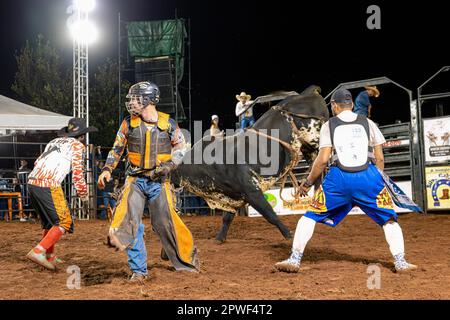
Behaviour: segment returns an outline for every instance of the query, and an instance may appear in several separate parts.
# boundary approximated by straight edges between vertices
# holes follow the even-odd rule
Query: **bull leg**
[[[247,193],[246,196],[246,201],[254,208],[270,223],[276,226],[280,231],[283,236],[287,239],[292,238],[292,235],[288,228],[281,222],[271,206],[264,197],[263,193],[259,190],[255,190]]]
[[[233,220],[235,215],[229,212],[223,212],[222,217],[222,226],[220,232],[217,234],[216,239],[217,241],[221,243],[225,242],[230,225]]]

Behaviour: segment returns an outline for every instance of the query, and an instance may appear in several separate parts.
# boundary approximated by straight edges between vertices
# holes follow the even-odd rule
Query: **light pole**
[[[95,0],[74,0],[72,5],[67,8],[67,13],[71,15],[66,22],[73,40],[73,116],[86,119],[86,125],[89,126],[89,58],[89,45],[97,39],[97,31],[93,23],[89,21],[89,13],[95,9]],[[89,132],[86,135],[86,144],[88,148],[86,163],[88,186],[91,187],[93,181],[89,163]],[[73,202],[73,208],[81,208],[81,200]],[[89,219],[89,214],[85,217],[79,216],[80,219],[85,218]],[[72,194],[76,191],[72,189]]]
[[[95,0],[74,0],[73,4],[68,9],[68,13],[72,14],[67,21],[70,32],[73,39],[73,116],[86,119],[87,126],[89,126],[89,75],[88,71],[89,65],[89,45],[96,40],[97,35],[97,31],[93,23],[89,19],[89,14],[95,7]],[[86,143],[89,144],[89,134],[86,135]]]

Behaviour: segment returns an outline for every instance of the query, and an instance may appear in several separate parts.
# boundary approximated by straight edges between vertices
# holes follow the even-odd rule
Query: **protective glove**
[[[163,163],[154,170],[153,171],[151,175],[151,179],[156,179],[158,178],[167,176],[172,170],[176,168],[176,166],[172,161],[168,161]]]

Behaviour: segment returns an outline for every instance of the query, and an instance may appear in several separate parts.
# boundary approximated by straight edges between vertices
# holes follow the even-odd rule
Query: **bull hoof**
[[[287,240],[289,240],[293,238],[293,234],[292,232],[288,230],[288,231],[283,233],[284,238]]]
[[[218,244],[222,244],[226,242],[226,239],[224,239],[216,237],[215,241],[217,245]]]

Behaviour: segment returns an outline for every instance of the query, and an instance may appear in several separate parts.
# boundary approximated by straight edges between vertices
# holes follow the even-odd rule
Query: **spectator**
[[[223,137],[224,133],[222,129],[222,132],[219,127],[219,118],[217,115],[213,115],[211,119],[211,125],[209,135],[213,136],[222,137]]]
[[[0,220],[6,219],[5,218],[5,213],[6,215],[8,214],[8,210],[7,199],[3,197],[0,197]],[[0,192],[4,191],[8,191],[8,183],[6,179],[5,180],[2,173],[0,173]]]
[[[116,205],[116,200],[112,197],[115,192],[114,190],[116,186],[116,183],[118,186],[118,179],[114,179],[114,181],[112,180],[106,182],[103,190],[100,190],[101,199],[102,203],[101,210],[99,218],[102,220],[106,220],[108,216],[107,214],[108,206],[110,206],[113,210]]]
[[[97,187],[97,210],[100,211],[98,218],[103,220],[106,219],[106,211],[107,207],[104,206],[104,204],[105,192],[99,188]],[[95,162],[94,173],[95,177],[95,180],[97,180],[104,166],[104,161],[97,159]]]
[[[372,106],[370,101],[370,97],[375,97],[375,98],[379,97],[380,93],[376,86],[367,86],[364,91],[360,92],[356,98],[355,101],[353,113],[354,111],[354,113],[363,115],[369,118],[371,118],[371,112]]]
[[[20,166],[18,170],[20,172],[28,172],[32,171],[28,168],[28,161],[24,159],[20,160]]]
[[[12,184],[11,188],[13,192],[20,193],[22,194],[22,189],[20,184],[18,178],[13,178],[12,180]],[[19,208],[18,198],[14,197],[13,199],[12,197],[13,213],[13,220],[14,218],[14,214]],[[22,196],[22,201],[23,201],[23,197]]]
[[[27,183],[29,172],[30,174],[31,170],[28,166],[28,161],[24,159],[20,160],[20,166],[17,172],[17,176],[21,194],[22,196],[23,207],[25,211],[24,212],[25,217],[21,219],[21,221],[25,221],[31,218],[31,207],[29,199]],[[28,217],[26,217],[26,212],[30,212],[29,213]]]
[[[242,91],[240,95],[236,95],[236,100],[237,98],[238,102],[236,105],[236,111],[235,109],[236,116],[240,118],[240,128],[242,129],[253,126],[255,120],[253,116],[253,107],[249,107],[253,102],[250,95],[246,94],[246,93]]]

